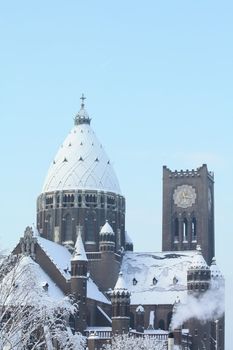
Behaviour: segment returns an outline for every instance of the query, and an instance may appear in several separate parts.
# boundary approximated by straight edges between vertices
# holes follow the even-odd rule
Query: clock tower
[[[170,251],[195,250],[197,245],[201,246],[204,257],[209,265],[214,255],[214,205],[213,201],[214,193],[214,174],[208,171],[206,163],[196,169],[182,171],[172,171],[165,166],[163,168],[163,238],[162,247],[163,251]]]

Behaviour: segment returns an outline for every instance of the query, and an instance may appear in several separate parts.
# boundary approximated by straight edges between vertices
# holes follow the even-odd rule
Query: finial
[[[82,100],[81,107],[83,109],[85,105],[84,102],[86,98],[82,92],[82,96],[79,98]]]
[[[81,107],[77,115],[75,116],[74,121],[75,125],[86,124],[90,124],[91,119],[90,118],[87,112],[84,107],[86,107],[85,106],[84,102],[86,98],[83,93],[80,98],[82,102],[81,103]]]

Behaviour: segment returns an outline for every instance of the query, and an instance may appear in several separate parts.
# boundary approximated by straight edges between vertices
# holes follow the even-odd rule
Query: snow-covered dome
[[[110,161],[101,144],[98,140],[94,132],[90,126],[90,119],[88,114],[84,107],[84,96],[81,96],[82,101],[81,108],[75,119],[75,124],[58,151],[50,167],[45,181],[43,187],[43,192],[50,192],[62,190],[75,190],[79,189],[84,190],[96,190],[107,191],[119,194],[121,193],[117,178]]]
[[[108,220],[106,220],[106,222],[102,228],[101,227],[100,235],[106,235],[104,234],[114,235],[114,232],[111,226],[108,222]]]
[[[189,268],[190,269],[199,270],[197,269],[208,270],[209,268],[209,267],[206,262],[202,254],[201,248],[199,244],[198,246],[197,244],[196,253],[194,256]]]

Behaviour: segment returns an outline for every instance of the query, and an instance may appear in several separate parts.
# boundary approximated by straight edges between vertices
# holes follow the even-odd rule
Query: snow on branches
[[[125,334],[123,335],[116,336],[112,339],[112,343],[110,344],[105,345],[104,349],[107,350],[163,350],[167,349],[167,342],[165,341],[160,341],[156,339],[153,337],[146,336],[142,337],[133,337]]]
[[[73,303],[71,299],[65,296],[44,271],[30,257],[24,256],[21,257],[9,256],[1,262],[0,267],[0,349],[15,350],[30,349],[32,350],[41,348],[50,350],[56,349],[58,345],[63,349],[74,349],[81,350],[85,349],[85,338],[78,334],[73,334],[69,326],[69,319],[77,310],[77,305]]]

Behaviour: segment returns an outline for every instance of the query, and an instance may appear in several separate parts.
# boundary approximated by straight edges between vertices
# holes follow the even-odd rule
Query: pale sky
[[[80,106],[79,96],[83,93],[87,96],[86,107],[92,119],[92,126],[114,165],[127,206],[127,230],[135,244],[135,250],[146,251],[161,251],[162,209],[162,166],[166,165],[173,170],[196,168],[204,163],[215,173],[215,229],[217,262],[226,276],[228,289],[233,289],[233,275],[230,261],[233,248],[233,230],[231,221],[233,205],[233,189],[232,185],[233,171],[233,108],[232,104],[233,82],[233,5],[232,1],[175,0],[165,1],[81,1],[77,0],[57,1],[22,1],[0,1],[0,64],[1,166],[2,202],[0,214],[1,223],[0,240],[1,247],[12,247],[23,233],[26,226],[36,222],[35,216],[36,198],[40,193],[49,166],[58,148],[73,125],[73,119]],[[232,298],[227,294],[228,309],[233,311]]]

